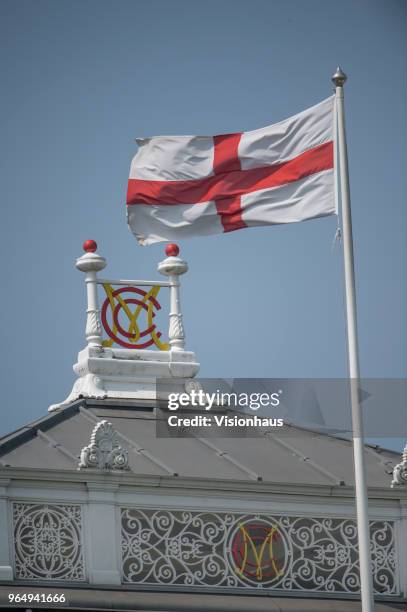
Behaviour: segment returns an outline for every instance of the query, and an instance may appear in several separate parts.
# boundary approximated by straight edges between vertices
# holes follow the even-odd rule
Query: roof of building
[[[301,485],[350,486],[354,484],[352,441],[327,434],[286,425],[278,430],[278,435],[269,430],[257,429],[257,436],[246,437],[243,445],[240,437],[183,437],[171,438],[157,437],[156,427],[164,414],[148,402],[81,399],[54,413],[48,415],[0,439],[0,466],[27,469],[67,471],[77,471],[81,450],[90,443],[91,434],[97,423],[103,420],[109,421],[117,432],[122,446],[128,449],[129,467],[128,475],[205,479],[227,481],[247,481]],[[365,458],[368,483],[369,487],[390,488],[392,470],[400,459],[400,454],[375,446],[365,445]]]

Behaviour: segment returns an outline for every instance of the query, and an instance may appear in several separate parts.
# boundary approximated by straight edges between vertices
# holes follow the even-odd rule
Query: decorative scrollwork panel
[[[86,580],[82,539],[82,520],[81,509],[80,505],[34,504],[15,502],[13,506],[13,518],[15,561],[15,579],[34,580],[47,580],[82,581]]]
[[[123,582],[128,583],[174,586],[186,585],[231,588],[247,587],[280,589],[287,591],[316,591],[328,593],[357,593],[360,589],[356,524],[353,519],[309,518],[228,513],[196,512],[121,508],[121,535]],[[394,596],[399,593],[397,578],[394,524],[388,521],[371,522],[372,573],[376,592]]]

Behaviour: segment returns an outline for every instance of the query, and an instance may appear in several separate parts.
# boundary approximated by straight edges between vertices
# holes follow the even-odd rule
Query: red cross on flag
[[[334,150],[333,139],[334,95],[318,104],[290,118],[270,126],[252,131],[214,136],[159,136],[137,140],[139,149],[131,164],[127,198],[127,213],[129,227],[143,246],[162,241],[229,232],[248,227],[296,222],[336,213],[334,191]]]

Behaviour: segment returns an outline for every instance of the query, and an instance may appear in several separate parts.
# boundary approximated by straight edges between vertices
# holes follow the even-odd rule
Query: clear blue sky
[[[96,238],[112,277],[156,277],[156,264],[162,257],[163,245],[140,248],[126,227],[124,204],[129,163],[136,150],[134,137],[158,134],[213,134],[254,129],[290,116],[332,94],[331,75],[339,62],[347,74],[346,103],[354,229],[362,376],[405,377],[407,373],[407,261],[406,146],[406,2],[393,0],[288,0],[122,1],[106,0],[4,0],[0,3],[2,92],[1,96],[2,238],[2,354],[1,383],[4,432],[44,414],[49,404],[65,399],[74,379],[71,367],[84,344],[85,296],[82,275],[73,267],[85,238]],[[254,377],[341,377],[347,369],[343,304],[343,282],[340,249],[330,252],[336,219],[328,218],[300,224],[244,230],[227,235],[186,241],[180,245],[191,270],[183,280],[183,302],[188,348],[196,351],[203,376]]]

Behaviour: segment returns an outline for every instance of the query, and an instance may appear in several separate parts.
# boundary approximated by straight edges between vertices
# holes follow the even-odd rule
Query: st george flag
[[[160,136],[136,139],[139,149],[131,164],[127,198],[127,214],[129,227],[143,246],[158,242],[228,232],[249,227],[298,222],[336,213],[334,191],[334,95],[318,104],[286,120],[254,131],[213,136]]]

